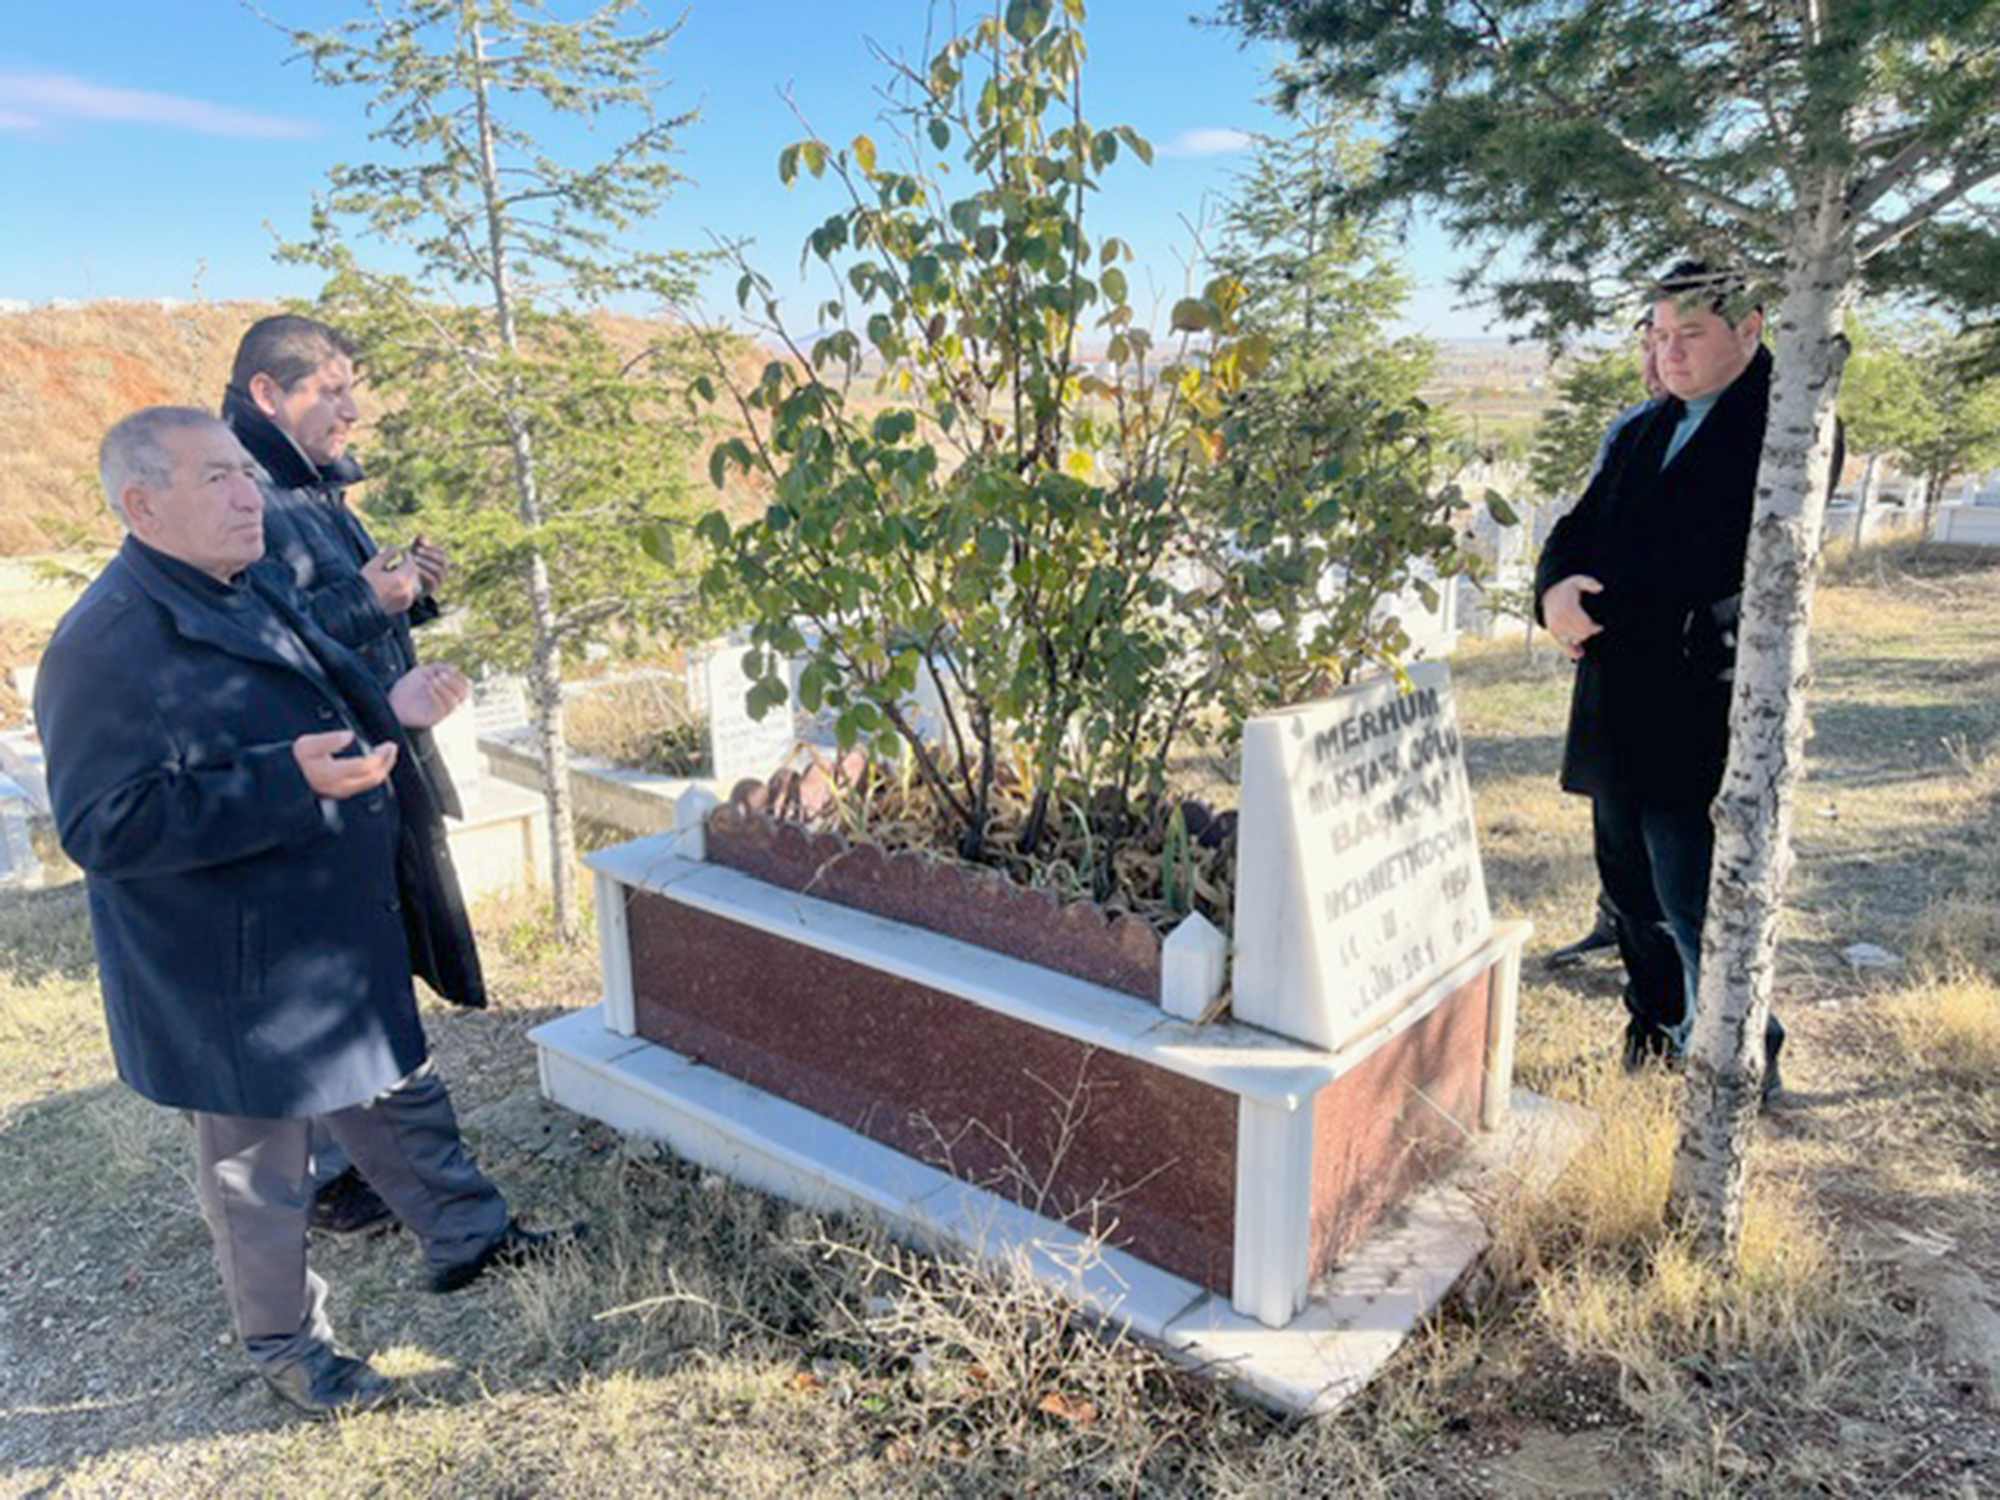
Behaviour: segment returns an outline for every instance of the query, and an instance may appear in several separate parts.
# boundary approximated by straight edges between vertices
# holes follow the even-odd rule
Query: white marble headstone
[[[797,737],[791,700],[768,710],[761,721],[750,716],[746,701],[752,682],[741,663],[746,647],[719,642],[709,650],[701,666],[704,699],[709,715],[713,778],[726,792],[744,777],[765,779],[781,768],[796,747]]]
[[[1492,927],[1448,671],[1440,661],[1410,667],[1407,690],[1393,677],[1362,684],[1326,701],[1256,718],[1245,726],[1238,846],[1233,1013],[1237,1019],[1319,1046],[1336,1050],[1379,1025],[1487,938]]]

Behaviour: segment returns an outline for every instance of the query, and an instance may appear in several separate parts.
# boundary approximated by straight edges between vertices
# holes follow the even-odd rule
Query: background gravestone
[[[705,704],[709,717],[713,780],[726,792],[743,778],[766,779],[785,763],[798,743],[791,701],[770,709],[760,721],[751,716],[745,703],[753,681],[742,667],[743,648],[729,643],[718,643],[711,647],[697,668],[699,683],[698,695]]]

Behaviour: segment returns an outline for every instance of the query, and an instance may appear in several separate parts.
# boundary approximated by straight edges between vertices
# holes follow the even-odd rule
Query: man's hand
[[[391,615],[406,612],[418,597],[424,585],[421,571],[402,550],[392,548],[378,553],[361,568],[361,576],[370,586],[383,610]]]
[[[388,742],[361,756],[343,756],[338,753],[354,743],[355,735],[350,729],[304,734],[292,742],[293,753],[310,788],[319,796],[341,801],[374,789],[388,779],[397,758],[397,745]]]
[[[1602,632],[1603,627],[1585,611],[1581,602],[1584,595],[1602,593],[1603,585],[1594,577],[1579,574],[1565,577],[1546,590],[1541,599],[1542,614],[1548,629],[1572,661],[1582,658],[1584,642]]]
[[[447,554],[424,536],[420,534],[412,541],[408,556],[417,568],[420,581],[420,592],[426,596],[434,595],[450,566]]]
[[[458,669],[446,664],[430,664],[414,668],[396,681],[389,691],[389,702],[399,722],[408,728],[428,728],[443,720],[470,696],[472,685]]]

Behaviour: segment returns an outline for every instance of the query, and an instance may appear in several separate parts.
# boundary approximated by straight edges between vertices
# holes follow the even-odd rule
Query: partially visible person
[[[1624,425],[1579,504],[1553,530],[1538,567],[1536,593],[1541,618],[1578,666],[1562,774],[1564,789],[1591,797],[1601,876],[1620,923],[1621,950],[1628,964],[1626,1065],[1682,1056],[1692,1024],[1714,836],[1709,813],[1726,761],[1738,618],[1750,522],[1769,402],[1772,358],[1762,345],[1762,309],[1745,304],[1742,278],[1688,261],[1671,270],[1654,292],[1652,340],[1667,398]],[[1778,1094],[1784,1029],[1773,1015],[1766,1035],[1765,1099]]]
[[[435,591],[448,569],[445,555],[420,537],[406,552],[380,550],[348,502],[347,491],[365,477],[347,447],[359,415],[353,347],[335,329],[304,316],[278,315],[254,322],[240,341],[221,411],[232,432],[262,468],[267,561],[287,574],[313,620],[331,637],[359,654],[385,689],[419,664],[411,628],[439,614]],[[394,1224],[388,1206],[333,1142],[315,1140],[313,1227],[337,1237],[362,1237]],[[430,733],[417,726],[406,735],[434,808],[449,816],[463,816],[459,798]],[[484,993],[478,955],[468,938],[457,950],[434,958],[447,997],[475,1004]],[[442,824],[427,829],[439,862],[449,863]]]
[[[307,1268],[308,1133],[323,1123],[421,1241],[434,1290],[458,1290],[493,1266],[546,1255],[576,1234],[526,1231],[462,1144],[446,1088],[429,1062],[410,971],[462,917],[439,894],[450,882],[422,833],[437,817],[408,751],[407,728],[433,725],[464,701],[468,684],[449,666],[416,667],[384,691],[363,663],[317,628],[284,581],[255,566],[265,551],[257,465],[220,420],[189,408],[151,408],[124,419],[104,439],[99,466],[107,497],[128,533],[119,553],[60,623],[40,666],[35,701],[60,839],[84,873],[111,1044],[120,1076],[146,1099],[191,1113],[196,1133],[196,1189],[242,1346],[277,1396],[314,1415],[372,1405],[393,1394],[390,1381],[337,1347],[325,1310],[326,1285]]]

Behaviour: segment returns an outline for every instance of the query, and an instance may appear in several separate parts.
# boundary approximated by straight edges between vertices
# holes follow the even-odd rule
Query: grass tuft
[[[1961,970],[1896,995],[1886,1008],[1904,1067],[1978,1088],[1988,1088],[2000,1073],[2000,983],[1984,974]]]

